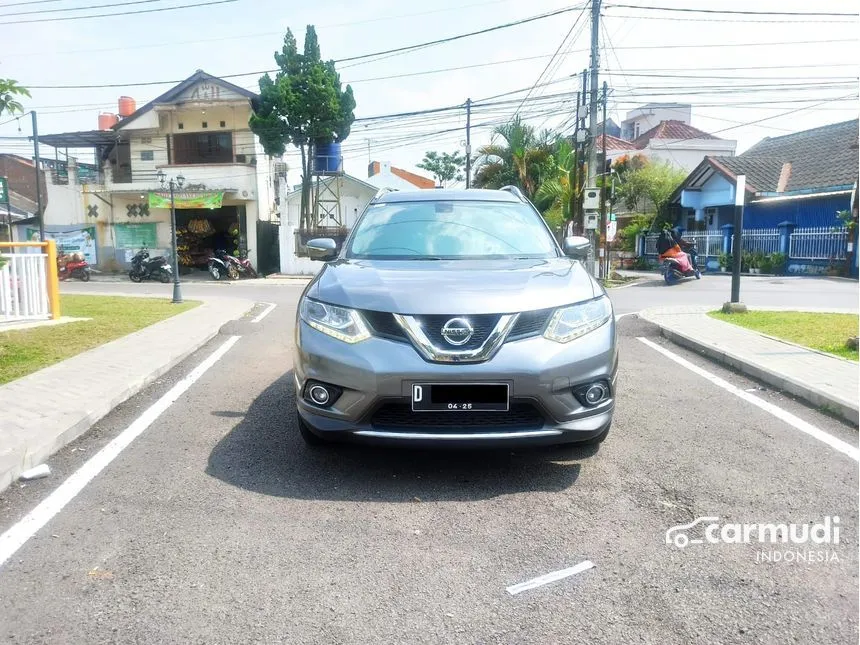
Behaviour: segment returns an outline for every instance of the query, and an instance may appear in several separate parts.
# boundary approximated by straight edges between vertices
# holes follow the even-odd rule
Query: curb
[[[132,381],[130,385],[111,397],[105,395],[99,403],[77,413],[65,415],[63,427],[58,429],[54,436],[44,439],[40,445],[34,447],[19,441],[15,452],[24,456],[10,465],[0,465],[0,494],[12,484],[22,472],[43,463],[55,453],[84,434],[94,425],[117,407],[143,390],[208,343],[220,333],[222,327],[230,321],[240,319],[255,306],[255,301],[247,300],[242,306],[248,305],[237,316],[231,317],[206,331],[173,355],[164,363]],[[169,320],[169,319],[124,337],[132,336]],[[194,311],[194,310],[175,316],[174,320]],[[62,365],[62,361],[45,369]],[[203,307],[208,303],[203,300]]]
[[[688,348],[716,362],[734,369],[756,380],[769,385],[776,389],[790,394],[815,407],[827,407],[844,420],[858,426],[858,408],[853,407],[850,402],[768,368],[755,364],[739,355],[724,351],[678,331],[666,327],[645,311],[639,312],[640,317],[659,327],[663,336],[678,345]]]

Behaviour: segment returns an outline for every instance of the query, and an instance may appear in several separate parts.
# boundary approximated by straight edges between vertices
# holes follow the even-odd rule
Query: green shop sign
[[[152,249],[157,248],[157,223],[132,223],[128,224],[114,224],[115,244],[116,248],[123,249],[136,249],[145,248]]]
[[[223,199],[223,192],[174,191],[174,200],[175,208],[186,209],[217,209],[222,207]],[[169,191],[149,192],[149,208],[163,208],[167,209],[171,208],[171,197]]]

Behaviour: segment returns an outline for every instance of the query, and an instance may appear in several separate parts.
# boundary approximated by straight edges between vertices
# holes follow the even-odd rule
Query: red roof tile
[[[616,150],[622,150],[627,151],[635,149],[634,143],[611,135],[607,134],[605,148],[607,151]],[[597,142],[598,150],[602,151],[604,146],[603,141],[603,135],[599,135]]]
[[[688,140],[689,139],[704,139],[715,140],[719,138],[683,122],[676,120],[666,120],[660,122],[658,125],[642,134],[632,142],[635,148],[640,149],[645,148],[652,139]]]

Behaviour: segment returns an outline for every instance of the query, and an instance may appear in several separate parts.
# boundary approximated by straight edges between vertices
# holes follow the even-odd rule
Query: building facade
[[[130,106],[128,97],[121,99],[119,113],[110,129],[40,136],[40,142],[58,148],[93,148],[98,164],[98,174],[80,172],[72,158],[67,162],[65,182],[54,176],[48,186],[49,198],[44,221],[48,235],[72,234],[81,229],[94,233],[98,264],[107,269],[125,267],[139,247],[148,247],[152,253],[169,251],[171,243],[169,180],[174,179],[178,242],[181,271],[204,267],[212,251],[247,252],[253,264],[258,265],[257,222],[277,219],[275,180],[279,162],[267,156],[248,126],[254,93],[200,71],[139,109]]]

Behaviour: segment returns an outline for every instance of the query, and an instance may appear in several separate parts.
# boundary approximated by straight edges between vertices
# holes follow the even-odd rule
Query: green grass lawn
[[[61,295],[61,311],[64,316],[90,318],[92,320],[6,332],[0,331],[0,384],[6,383],[138,330],[199,305],[199,301],[187,301],[181,304],[172,304],[169,300],[141,298],[76,295]]]
[[[775,337],[858,362],[858,351],[849,349],[845,344],[847,339],[858,334],[858,315],[849,314],[749,311],[745,313],[727,314],[716,311],[708,314],[715,318]]]

